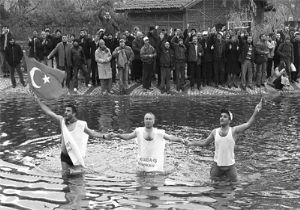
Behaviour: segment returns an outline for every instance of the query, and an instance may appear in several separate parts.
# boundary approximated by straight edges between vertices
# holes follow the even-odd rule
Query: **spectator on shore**
[[[214,53],[213,46],[213,37],[208,35],[208,31],[204,31],[203,34],[201,42],[200,42],[204,50],[204,52],[202,58],[203,58],[202,61],[203,76],[204,76],[203,80],[204,82],[204,86],[208,85],[212,85],[213,71],[213,51]]]
[[[175,41],[176,37],[174,36],[171,41],[172,47],[173,45],[175,59],[175,63],[176,81],[176,87],[177,91],[184,91],[185,77],[186,55],[186,50],[187,52],[186,46],[185,46],[183,41],[183,37],[179,37],[178,42],[177,44]]]
[[[269,52],[269,51],[268,47],[266,43],[266,36],[265,34],[261,34],[259,37],[259,40],[255,47],[255,63],[257,64],[256,67],[256,86],[258,87],[265,86],[266,78],[266,74],[267,56]]]
[[[225,53],[225,43],[223,39],[222,38],[223,35],[222,32],[218,32],[217,35],[217,37],[213,46],[212,45],[213,53],[214,72],[214,81],[216,88],[219,85],[225,86],[225,60],[226,62]]]
[[[71,56],[72,68],[74,85],[74,92],[77,92],[78,88],[78,74],[80,69],[85,79],[85,84],[87,88],[89,84],[89,78],[90,76],[86,68],[86,60],[85,55],[82,48],[79,44],[79,40],[75,39],[74,39],[73,43],[73,47],[71,49]]]
[[[35,30],[33,31],[33,35],[32,37],[28,37],[29,55],[28,57],[32,57],[36,59],[37,61],[42,62],[43,60],[43,58],[41,46],[41,41],[38,36],[38,32]]]
[[[81,46],[84,53],[86,64],[86,68],[88,73],[90,76],[91,70],[91,50],[92,40],[87,35],[87,30],[85,29],[81,29],[80,32],[80,41],[79,45]],[[88,83],[88,87],[90,87],[92,85]]]
[[[18,74],[20,81],[24,87],[26,86],[21,69],[21,63],[23,56],[23,52],[20,45],[16,43],[13,37],[10,37],[9,41],[8,39],[8,44],[5,49],[5,58],[8,64],[10,70],[10,74],[12,86],[14,88],[16,87],[15,72],[16,70]]]
[[[118,40],[114,37],[113,36],[112,34],[108,34],[107,36],[108,37],[104,39],[106,47],[110,49],[110,52],[113,52],[119,45],[119,44]],[[112,83],[115,83],[116,81],[116,61],[115,57],[112,57],[111,61],[112,75]]]
[[[170,94],[170,89],[171,71],[174,66],[174,53],[173,49],[170,48],[170,44],[167,40],[164,44],[164,46],[160,54],[160,58],[161,80],[160,88],[162,93],[167,92],[165,93]]]
[[[272,75],[272,71],[274,58],[275,46],[276,48],[275,36],[271,33],[267,38],[267,43],[266,41],[269,51],[269,52],[267,56],[268,57],[267,66],[267,78],[268,78]]]
[[[195,83],[197,84],[197,87],[200,91],[201,87],[201,82],[200,78],[201,74],[201,56],[202,56],[204,51],[203,50],[202,46],[198,41],[198,40],[197,36],[193,36],[192,41],[193,42],[188,43],[188,38],[186,39],[187,51],[187,59],[189,63],[190,69],[190,87],[193,92]]]
[[[7,63],[7,61],[5,55],[5,51],[8,45],[9,40],[11,40],[12,36],[12,35],[7,25],[2,27],[2,32],[0,38],[0,62],[0,69],[3,73],[5,78],[9,76],[10,68]]]
[[[143,39],[143,34],[141,31],[137,31],[136,34],[136,38],[133,40],[132,45],[132,49],[134,53],[134,59],[132,62],[132,69],[131,79],[137,82],[140,82],[142,78],[142,74],[143,64],[140,55],[141,48],[142,48],[144,44]]]
[[[58,60],[57,67],[57,68],[66,72],[67,73],[67,77],[65,81],[62,85],[66,85],[67,88],[70,88],[70,83],[72,76],[72,71],[71,52],[71,45],[67,43],[67,39],[68,40],[66,35],[63,35],[62,37],[62,41],[56,45],[56,46],[50,53],[47,58],[47,59],[51,59],[53,56],[57,55]]]
[[[233,85],[236,89],[238,86],[238,79],[241,72],[241,69],[239,60],[240,48],[237,37],[236,35],[233,35],[230,40],[226,43],[225,53],[226,57],[226,64],[227,84],[230,89]]]
[[[55,34],[52,40],[53,40],[53,49],[55,49],[58,44],[62,42],[62,33],[60,29],[57,29],[55,32]],[[59,57],[56,53],[56,55],[54,55],[53,60],[53,66],[54,68],[58,68],[60,62],[59,61]]]
[[[283,41],[282,40],[281,34],[279,33],[277,33],[276,36],[275,43],[276,43],[274,51],[274,59],[273,57],[274,63],[274,70],[278,65],[279,67],[280,59],[280,55],[278,53],[278,48]]]
[[[97,63],[98,67],[98,74],[101,84],[101,93],[106,95],[107,94],[112,94],[113,92],[111,91],[112,85],[112,73],[110,61],[111,61],[112,57],[110,50],[105,46],[105,43],[103,39],[102,38],[99,42],[99,46],[95,53],[95,59]]]
[[[148,37],[145,37],[143,38],[144,44],[142,48],[141,47],[140,56],[143,63],[143,85],[144,91],[150,91],[154,90],[151,88],[151,82],[154,71],[155,60],[157,55],[157,53],[155,49],[149,42],[150,42]]]
[[[98,32],[95,36],[95,37],[91,44],[91,63],[92,79],[92,84],[93,86],[97,86],[100,85],[100,80],[98,74],[98,67],[97,63],[95,59],[95,52],[98,48],[99,47],[100,35]]]
[[[42,31],[41,34],[41,40],[40,38],[41,46],[40,50],[41,58],[42,58],[41,62],[48,66],[52,67],[52,59],[48,59],[47,57],[50,53],[52,49],[51,50],[52,45],[51,41],[47,36],[46,32],[44,31]]]
[[[245,42],[245,40],[242,41],[241,50],[239,58],[239,62],[240,61],[242,66],[241,83],[241,89],[246,90],[246,87],[253,89],[253,82],[254,62],[254,49],[252,37],[250,34]]]
[[[300,32],[295,32],[295,37],[293,41],[294,51],[294,64],[296,68],[296,72],[292,72],[292,81],[296,81],[299,80],[300,76]]]
[[[128,88],[128,77],[131,64],[131,63],[134,58],[134,54],[131,48],[132,47],[126,46],[125,42],[127,42],[123,39],[122,38],[119,42],[119,47],[118,47],[113,51],[112,56],[116,58],[116,63],[118,71],[119,79],[119,89],[121,94],[126,94],[126,92]]]
[[[289,81],[292,81],[291,74],[291,63],[295,62],[294,61],[294,48],[291,42],[291,40],[289,36],[287,36],[286,35],[285,40],[283,43],[282,42],[278,48],[278,53],[280,56],[281,61],[284,61],[286,65],[286,67],[285,69],[289,79]]]

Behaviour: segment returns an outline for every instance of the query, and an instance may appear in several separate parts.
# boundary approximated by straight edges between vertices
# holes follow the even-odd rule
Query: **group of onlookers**
[[[72,89],[78,91],[78,75],[81,70],[86,86],[97,85],[101,84],[101,89],[104,94],[112,92],[112,85],[118,77],[120,93],[126,93],[130,81],[142,82],[144,91],[152,91],[152,81],[157,79],[157,85],[162,92],[170,93],[170,86],[172,79],[178,92],[184,91],[188,79],[191,90],[200,89],[205,86],[228,87],[239,87],[243,89],[265,86],[269,77],[268,84],[278,88],[278,80],[287,85],[300,79],[300,32],[286,27],[283,30],[268,34],[260,34],[258,41],[254,42],[252,35],[245,31],[223,30],[218,31],[214,28],[207,31],[198,31],[188,26],[185,30],[177,29],[167,31],[156,26],[151,26],[148,32],[144,33],[136,28],[133,33],[127,32],[114,34],[110,31],[114,28],[99,29],[94,36],[89,35],[86,29],[82,29],[78,37],[74,34],[66,36],[58,29],[52,35],[48,27],[39,33],[35,30],[29,40],[29,57],[33,57],[46,65],[66,71],[67,77],[64,85],[70,89],[70,83],[73,79]],[[21,82],[25,85],[20,69],[20,65],[23,54],[20,46],[16,44],[8,28],[3,26],[1,38],[1,51],[11,70],[12,84],[16,86],[14,75],[15,70],[20,74]]]

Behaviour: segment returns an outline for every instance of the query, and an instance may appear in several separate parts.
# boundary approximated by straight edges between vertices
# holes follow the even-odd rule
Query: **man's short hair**
[[[63,32],[59,29],[58,28],[55,32],[55,33],[60,32],[61,33]]]
[[[151,112],[147,112],[149,113],[146,113],[144,117],[149,114],[150,115],[152,116],[155,121],[155,115]]]
[[[233,115],[230,111],[226,109],[222,109],[220,113],[222,113],[220,114],[224,113],[228,115],[230,120],[232,121],[233,119]]]
[[[71,104],[67,104],[66,107],[70,107],[72,109],[72,113],[76,113],[74,114],[77,115],[77,107],[76,109],[75,105]]]

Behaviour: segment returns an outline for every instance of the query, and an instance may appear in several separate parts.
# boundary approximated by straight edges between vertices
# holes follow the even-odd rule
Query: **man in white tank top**
[[[60,124],[62,132],[61,151],[61,156],[62,174],[63,176],[68,175],[72,175],[81,174],[84,172],[83,167],[84,167],[84,163],[82,159],[85,157],[87,145],[88,137],[91,136],[99,138],[108,139],[112,138],[110,134],[105,134],[97,132],[88,128],[87,123],[76,118],[77,110],[74,105],[70,104],[65,107],[65,111],[63,116],[55,114],[52,110],[43,103],[36,97],[35,98],[43,111],[54,119]],[[72,138],[72,143],[74,139],[74,144],[70,146],[70,142],[66,142],[68,137]],[[71,152],[70,150],[76,150],[74,155],[74,151]]]
[[[211,180],[213,181],[217,181],[224,177],[229,180],[233,182],[237,182],[237,174],[235,164],[234,149],[237,135],[249,128],[253,123],[257,114],[261,110],[262,106],[262,99],[256,106],[254,112],[249,120],[245,123],[234,127],[230,127],[230,124],[233,119],[233,116],[231,112],[225,109],[221,110],[220,127],[213,130],[210,134],[204,141],[200,142],[196,142],[188,143],[189,146],[206,146],[210,144],[210,143],[214,141],[215,145],[214,161],[210,172]]]
[[[180,142],[185,143],[185,140],[175,136],[166,134],[164,130],[153,127],[155,121],[155,117],[153,113],[147,113],[144,117],[144,127],[140,127],[135,129],[132,133],[128,134],[110,134],[114,137],[120,138],[126,140],[137,138],[138,147],[137,168],[138,172],[157,172],[159,173],[164,172],[164,162],[165,140]]]

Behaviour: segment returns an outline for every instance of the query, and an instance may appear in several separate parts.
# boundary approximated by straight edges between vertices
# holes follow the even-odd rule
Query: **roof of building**
[[[158,9],[182,9],[190,7],[197,3],[201,1],[202,0],[128,0],[118,7],[114,9],[118,12],[129,10],[139,10]]]

